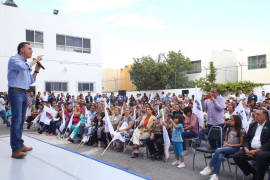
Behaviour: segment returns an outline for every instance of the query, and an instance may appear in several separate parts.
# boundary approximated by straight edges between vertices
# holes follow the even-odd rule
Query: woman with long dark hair
[[[211,175],[210,180],[218,180],[219,173],[221,164],[223,159],[225,155],[230,155],[236,153],[240,148],[243,144],[245,132],[242,128],[242,122],[241,117],[237,115],[232,115],[230,121],[230,127],[227,132],[226,135],[224,144],[222,148],[218,148],[215,152],[208,166],[203,169],[200,173],[202,175],[210,175],[212,172],[212,177]]]

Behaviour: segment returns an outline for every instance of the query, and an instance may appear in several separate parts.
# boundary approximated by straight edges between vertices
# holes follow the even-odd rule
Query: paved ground
[[[198,154],[196,160],[196,167],[194,172],[192,169],[192,153],[193,155],[191,148],[189,154],[185,158],[186,168],[180,169],[176,167],[171,166],[171,163],[174,159],[174,155],[172,151],[170,157],[167,162],[159,161],[153,161],[149,159],[145,159],[141,156],[136,159],[131,159],[130,156],[131,151],[131,147],[124,153],[119,153],[115,151],[111,150],[107,151],[104,156],[100,156],[104,149],[86,146],[82,146],[78,149],[78,144],[74,144],[70,143],[65,140],[60,140],[53,136],[47,136],[44,134],[41,135],[32,130],[25,130],[24,134],[40,139],[44,141],[64,147],[87,155],[91,156],[95,158],[109,163],[136,173],[152,179],[159,180],[206,180],[210,178],[201,176],[200,176],[199,172],[205,165],[204,160],[202,154]],[[223,171],[221,167],[221,175],[220,179],[228,180],[234,178],[234,165],[232,168],[232,172],[230,172],[227,163],[224,163],[225,168]],[[9,135],[9,129],[4,126],[0,120],[0,135]],[[238,179],[242,179],[242,173],[238,171]]]

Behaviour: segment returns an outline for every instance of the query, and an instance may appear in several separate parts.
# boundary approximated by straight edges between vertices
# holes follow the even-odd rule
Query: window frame
[[[68,92],[69,88],[68,90],[69,85],[68,87],[68,82],[66,81],[60,81],[62,82],[58,81],[59,82],[55,81],[45,81],[45,91],[50,92]],[[56,90],[51,87],[53,87],[52,84],[55,83],[59,83],[61,87],[59,89],[61,90]],[[47,83],[50,83],[50,90],[47,89]],[[63,84],[66,84],[66,90],[63,90]]]
[[[95,83],[93,82],[78,82],[77,84],[77,88],[78,92],[95,92]],[[84,84],[88,84],[89,88],[90,89],[84,90],[83,86]],[[91,83],[92,85],[92,91],[91,88]],[[80,87],[81,86],[83,87]]]
[[[262,55],[249,56],[247,57],[248,65],[248,70],[263,69],[267,68],[267,58],[266,54],[262,54]],[[260,61],[260,57],[264,57],[265,58],[261,60],[263,60],[262,64]]]
[[[91,54],[91,39],[89,38],[74,36],[67,35],[63,34],[56,34],[56,50],[58,50],[74,52],[86,54]],[[79,47],[80,46],[71,45],[67,45],[67,38],[76,38],[81,39],[81,46]],[[64,36],[64,40],[65,44],[63,45],[58,45],[57,42],[57,36]],[[87,40],[89,40],[89,48],[84,48],[84,39]]]
[[[202,62],[201,60],[194,60],[196,61],[191,61],[192,65],[196,63],[200,62],[200,70],[196,70],[192,69],[195,68],[193,66],[191,70],[187,71],[187,74],[192,74],[201,73],[202,71],[201,61]]]
[[[37,48],[42,48],[43,50],[44,46],[44,31],[37,30],[25,29],[25,36],[26,42],[30,43],[32,47]],[[33,34],[33,39],[35,40],[31,41],[28,41],[27,38],[27,31],[31,31],[35,34]],[[36,39],[36,32],[42,33],[42,42],[37,42]]]

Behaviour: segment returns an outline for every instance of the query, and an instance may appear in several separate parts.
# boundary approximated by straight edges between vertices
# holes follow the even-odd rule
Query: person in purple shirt
[[[8,98],[10,102],[12,115],[10,133],[10,143],[12,151],[12,158],[21,159],[27,155],[23,152],[31,151],[33,149],[24,145],[24,141],[22,140],[22,136],[23,126],[25,118],[27,106],[28,104],[27,99],[27,95],[29,91],[31,84],[35,82],[36,77],[40,70],[40,66],[38,65],[35,66],[35,70],[33,74],[31,74],[32,70],[31,67],[41,60],[42,56],[40,56],[35,60],[33,60],[29,65],[26,60],[32,57],[32,49],[29,43],[25,42],[21,42],[17,48],[18,54],[10,58],[8,64],[8,72],[7,76],[8,80]]]
[[[219,94],[219,89],[216,87],[212,87],[210,92],[210,96],[206,96],[203,98],[202,105],[203,109],[207,112],[207,132],[209,132],[210,128],[213,126],[219,126],[223,128],[224,124],[224,115],[225,101],[223,97]],[[211,147],[215,149],[221,145],[221,142],[209,141]]]

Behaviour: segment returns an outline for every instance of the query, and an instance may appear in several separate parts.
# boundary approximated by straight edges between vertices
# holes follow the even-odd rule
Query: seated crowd
[[[211,127],[221,127],[223,132],[223,137],[221,141],[209,141],[210,148],[215,150],[209,165],[204,168],[200,173],[202,175],[210,175],[211,180],[219,179],[220,173],[220,167],[224,157],[232,157],[235,162],[246,176],[252,175],[253,179],[262,180],[270,162],[270,124],[269,120],[270,100],[270,95],[263,92],[259,98],[251,91],[247,99],[241,90],[235,94],[231,93],[226,100],[219,94],[218,88],[213,87],[209,93],[203,95],[200,103],[196,102],[194,95],[190,97],[187,95],[178,95],[169,93],[153,94],[149,97],[144,92],[144,95],[136,94],[135,98],[132,94],[130,97],[118,95],[116,97],[113,92],[109,97],[105,94],[96,94],[93,98],[89,92],[85,97],[81,94],[77,96],[62,93],[55,96],[54,93],[38,93],[35,97],[32,91],[28,96],[28,105],[26,116],[27,128],[36,127],[39,134],[55,135],[60,138],[64,138],[73,143],[80,143],[91,146],[96,146],[105,148],[109,145],[116,148],[118,152],[124,151],[125,145],[133,145],[133,151],[130,158],[137,158],[140,153],[140,146],[147,146],[151,159],[162,159],[164,156],[164,131],[166,130],[173,148],[176,160],[171,164],[181,168],[185,167],[184,157],[187,153],[187,147],[190,143],[190,139],[193,139],[195,143],[195,148],[201,146],[202,140],[206,139]],[[6,93],[1,93],[0,102],[0,115],[7,127],[11,126],[8,119],[12,114],[9,105]],[[239,104],[243,106],[246,122],[242,115],[235,113],[236,108]],[[203,116],[195,113],[194,109],[198,104],[202,107],[201,111]]]

